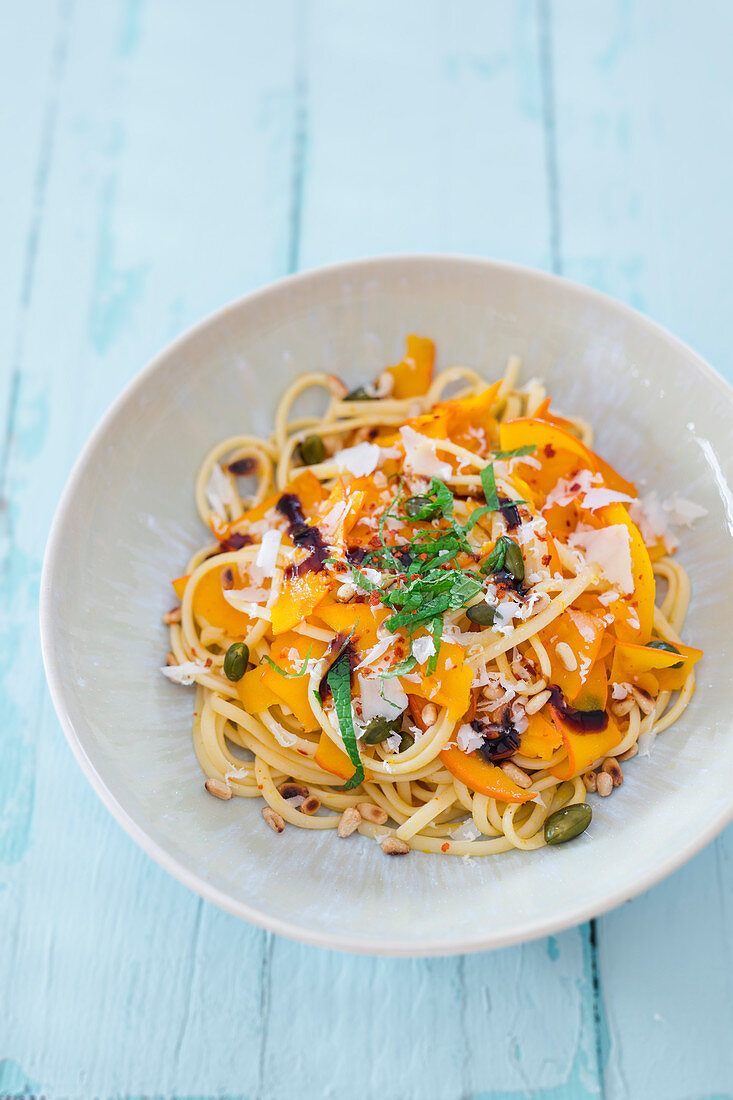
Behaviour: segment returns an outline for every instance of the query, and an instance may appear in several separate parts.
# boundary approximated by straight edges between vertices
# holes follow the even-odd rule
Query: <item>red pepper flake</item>
[[[259,790],[263,790],[263,785],[259,784],[258,783],[258,788]]]
[[[552,444],[549,443],[544,446],[544,453],[547,458],[552,458],[555,456],[556,452]]]
[[[449,851],[450,845],[447,841],[441,847],[441,852],[445,853],[445,852]]]

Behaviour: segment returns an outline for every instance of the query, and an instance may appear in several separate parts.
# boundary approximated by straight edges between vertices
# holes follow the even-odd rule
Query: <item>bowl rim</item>
[[[52,592],[62,549],[61,536],[73,507],[76,491],[92,455],[121,410],[157,370],[186,343],[218,324],[227,314],[291,286],[340,275],[344,277],[413,264],[446,266],[457,265],[508,274],[568,291],[647,328],[655,338],[689,359],[692,366],[717,389],[733,410],[733,389],[726,379],[686,343],[636,309],[610,296],[560,275],[509,262],[463,254],[418,252],[390,254],[336,262],[282,277],[225,304],[192,325],[158,352],[124,387],[95,426],[71,468],[52,521],[44,555],[40,586],[39,609],[41,648],[46,677],[54,709],[68,743],[92,788],[123,829],[156,863],[194,893],[231,914],[264,929],[313,946],[373,956],[418,957],[458,955],[504,947],[554,934],[599,916],[651,888],[699,852],[733,820],[733,793],[704,829],[657,864],[602,900],[567,906],[544,918],[529,918],[507,933],[498,936],[420,941],[369,941],[349,935],[325,933],[273,915],[265,910],[236,899],[209,882],[152,838],[125,808],[94,767],[66,703],[68,687],[60,670],[53,640]]]

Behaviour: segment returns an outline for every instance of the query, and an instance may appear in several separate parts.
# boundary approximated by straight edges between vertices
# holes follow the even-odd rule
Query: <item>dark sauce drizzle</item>
[[[493,723],[476,717],[470,724],[474,730],[484,735],[484,742],[477,750],[490,764],[507,759],[513,755],[519,749],[520,736],[511,719],[511,710],[508,705],[504,710],[501,723]]]
[[[285,573],[287,579],[297,576],[302,576],[309,572],[323,572],[325,560],[329,553],[328,547],[324,544],[320,530],[306,522],[300,500],[296,494],[289,493],[283,495],[276,504],[276,508],[288,521],[288,533],[296,547],[310,550],[309,556],[300,563],[288,566]]]
[[[581,711],[570,707],[557,687],[550,687],[551,695],[551,704],[560,714],[565,722],[576,732],[581,734],[601,731],[607,728],[609,719],[606,710],[597,710]]]
[[[507,497],[500,495],[498,499],[500,503],[500,508],[506,523],[508,530],[514,530],[520,525],[520,516],[519,511],[516,505],[510,503]]]

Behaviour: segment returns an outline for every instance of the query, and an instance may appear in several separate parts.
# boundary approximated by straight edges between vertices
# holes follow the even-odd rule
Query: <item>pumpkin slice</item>
[[[426,395],[432,381],[435,352],[435,346],[432,340],[411,334],[406,339],[406,356],[400,363],[387,369],[385,373],[390,374],[394,380],[393,390],[390,396],[395,399],[402,399]]]

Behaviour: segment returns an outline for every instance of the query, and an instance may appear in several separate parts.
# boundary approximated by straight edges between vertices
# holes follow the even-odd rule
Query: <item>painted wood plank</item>
[[[729,45],[733,29],[731,10],[722,5],[647,2],[644,6],[619,3],[592,8],[568,0],[553,0],[551,32],[556,94],[556,124],[562,261],[565,273],[630,302],[687,339],[733,381],[733,367],[725,299],[733,237],[729,198],[732,185]],[[606,1096],[684,1098],[733,1095],[733,1054],[727,1037],[733,1015],[732,953],[731,949],[733,830],[729,831],[668,881],[598,922],[600,984],[608,1031],[603,1040]]]
[[[458,5],[412,0],[396,5],[384,0],[364,6],[317,2],[310,4],[307,26],[307,143],[300,260],[305,267],[338,259],[400,251],[447,251],[495,256],[542,266],[549,265],[549,221],[546,195],[542,95],[538,32],[535,4],[472,1]]]
[[[541,28],[536,5],[378,3],[362,9],[317,2],[309,6],[305,71],[305,174],[299,255],[304,267],[361,254],[429,249],[495,255],[547,267],[552,263],[552,226],[546,154]],[[339,957],[309,959],[280,940],[273,945],[272,1021],[283,1019],[293,989],[307,987],[321,1007],[317,1017],[293,1020],[298,1074],[309,1097],[319,1095],[317,1082],[328,1082],[328,1095],[343,1095],[353,1083],[356,1064],[366,1065],[357,1087],[368,1097],[461,1097],[521,1093],[572,1098],[597,1094],[598,1084],[592,949],[586,927],[559,938],[476,958],[394,963]],[[280,1098],[292,1087],[289,1064],[280,1059],[276,1034],[265,1049],[265,1095]],[[360,1019],[370,1020],[368,1038],[351,1022],[358,1004]],[[512,990],[508,1014],[501,990]]]
[[[270,9],[218,4],[218,11],[173,3],[85,2],[70,9],[68,60],[59,86],[55,145],[49,168],[33,275],[5,477],[9,505],[4,512],[2,662],[5,728],[11,742],[3,757],[0,895],[3,935],[0,984],[13,994],[0,1002],[0,1093],[33,1091],[56,1097],[227,1092],[257,1094],[265,935],[205,905],[157,869],[123,834],[97,802],[66,747],[45,691],[37,648],[36,605],[40,561],[47,527],[69,464],[104,407],[152,352],[214,305],[285,272],[288,260],[294,110],[292,4]],[[25,236],[33,232],[33,219],[26,217]]]

